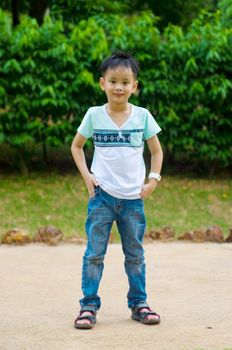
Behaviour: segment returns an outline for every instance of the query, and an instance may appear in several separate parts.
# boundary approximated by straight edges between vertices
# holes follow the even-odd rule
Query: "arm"
[[[89,193],[90,197],[93,197],[95,193],[94,192],[94,186],[97,186],[98,184],[93,174],[90,173],[86,164],[86,161],[83,149],[84,145],[85,144],[87,139],[79,133],[77,133],[72,143],[71,150],[74,160],[83,178]]]
[[[151,155],[151,167],[150,172],[160,173],[162,165],[163,158],[163,154],[161,146],[157,136],[156,135],[147,140],[147,142]],[[150,179],[148,183],[144,185],[140,194],[141,198],[144,199],[148,197],[155,189],[158,183],[156,179]]]

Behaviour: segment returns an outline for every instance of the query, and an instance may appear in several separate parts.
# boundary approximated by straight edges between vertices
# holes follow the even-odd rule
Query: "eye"
[[[115,84],[115,80],[110,80],[110,83]]]
[[[125,82],[122,84],[126,85],[130,83],[129,82]]]

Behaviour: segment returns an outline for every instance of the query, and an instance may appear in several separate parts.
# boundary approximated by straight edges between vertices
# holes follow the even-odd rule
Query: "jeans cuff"
[[[82,307],[81,306],[81,311],[93,311],[95,314],[97,310],[97,307],[93,305],[87,305]]]
[[[135,308],[138,309],[146,307],[150,307],[149,306],[146,302],[140,302],[139,304],[135,305],[134,309]]]

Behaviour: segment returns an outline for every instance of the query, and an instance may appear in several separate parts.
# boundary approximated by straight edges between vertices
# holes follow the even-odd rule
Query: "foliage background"
[[[132,102],[148,108],[155,116],[163,131],[160,137],[168,162],[180,161],[200,164],[209,169],[213,170],[231,165],[232,143],[231,139],[232,125],[231,113],[232,109],[232,6],[228,0],[219,1],[218,9],[210,7],[211,2],[204,2],[206,10],[199,13],[196,7],[186,21],[174,14],[173,22],[181,25],[171,24],[168,15],[161,17],[159,21],[154,13],[159,14],[158,8],[154,9],[148,1],[142,7],[138,2],[130,13],[130,2],[126,1],[120,6],[120,2],[98,1],[79,2],[78,7],[70,0],[67,7],[62,0],[50,3],[50,15],[45,16],[42,21],[34,18],[28,2],[23,1],[24,12],[20,17],[19,25],[12,26],[12,17],[9,12],[0,10],[0,143],[9,145],[17,151],[19,166],[22,172],[27,172],[26,159],[34,145],[41,145],[45,162],[48,146],[70,145],[76,129],[89,106],[105,103],[105,98],[98,87],[98,67],[102,59],[113,51],[121,49],[131,52],[139,61],[141,67],[139,93],[133,97]],[[198,16],[192,21],[193,13]],[[176,0],[176,10],[180,6]],[[30,17],[25,13],[30,10]],[[107,8],[109,13],[105,14]]]

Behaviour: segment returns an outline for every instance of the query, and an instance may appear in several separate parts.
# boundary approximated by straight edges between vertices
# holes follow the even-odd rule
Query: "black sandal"
[[[86,310],[81,310],[78,316],[75,320],[74,323],[74,327],[78,329],[92,329],[97,321],[96,318],[96,312],[95,312],[92,310],[88,310],[84,309]],[[90,322],[91,323],[83,324],[78,323],[79,319],[80,320],[89,320]],[[89,312],[92,314],[90,315],[84,315],[82,316],[83,312],[84,314],[85,312]]]
[[[140,322],[144,324],[150,324],[148,325],[155,324],[159,324],[161,320],[159,315],[155,312],[153,311],[148,307],[144,307],[136,308],[136,307],[131,309],[132,311],[131,319],[132,317],[132,319]],[[158,316],[158,318],[154,318],[150,319],[147,317],[150,315]],[[141,312],[139,311],[142,309],[146,309],[148,311]]]

